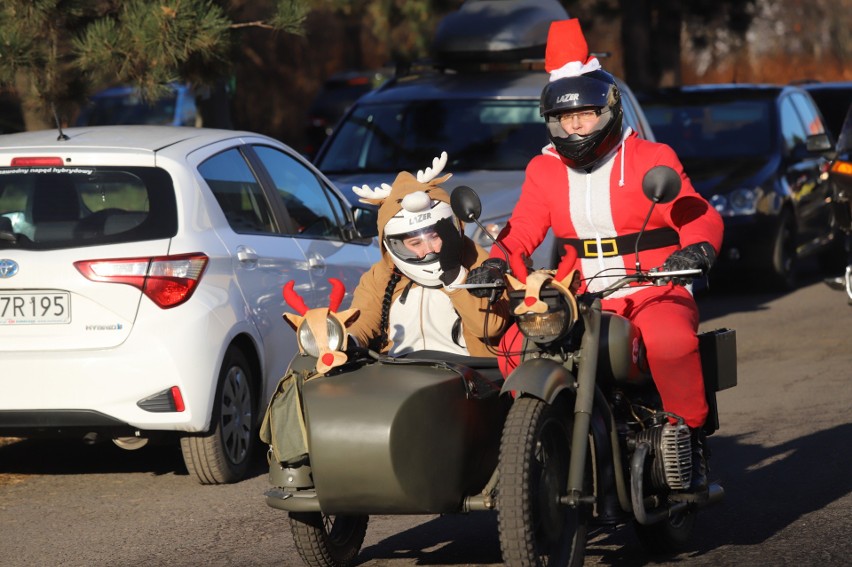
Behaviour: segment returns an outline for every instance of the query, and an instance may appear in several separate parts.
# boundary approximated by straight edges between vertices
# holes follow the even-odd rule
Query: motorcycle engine
[[[690,432],[688,426],[684,424],[671,424],[667,423],[641,431],[637,435],[637,442],[646,441],[652,446],[651,457],[648,463],[650,470],[646,470],[645,480],[650,483],[653,490],[667,489],[672,490],[683,490],[689,487],[691,480],[691,449]]]

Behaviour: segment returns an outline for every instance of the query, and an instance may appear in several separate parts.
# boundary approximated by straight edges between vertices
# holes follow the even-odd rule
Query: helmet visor
[[[385,235],[384,241],[388,251],[397,258],[410,264],[427,264],[437,261],[442,245],[442,238],[437,234],[434,224],[401,234]],[[455,226],[459,228],[458,219],[451,217]]]
[[[583,107],[585,108],[575,109],[562,113],[549,114],[545,117],[546,125],[551,136],[559,138],[565,138],[571,140],[577,140],[595,133],[603,129],[607,124],[611,118],[610,107]],[[569,134],[565,129],[565,125],[570,125],[574,127],[592,123],[593,121],[595,125],[584,134],[574,133]]]

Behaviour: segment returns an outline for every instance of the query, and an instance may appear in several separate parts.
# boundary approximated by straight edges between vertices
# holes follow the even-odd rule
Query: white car
[[[296,350],[295,334],[281,317],[286,309],[281,288],[291,279],[309,307],[328,305],[331,278],[341,279],[350,295],[362,273],[380,258],[376,240],[358,235],[351,206],[321,173],[296,152],[274,139],[248,132],[157,126],[106,126],[0,135],[0,436],[76,435],[87,440],[112,439],[123,448],[137,448],[166,432],[178,433],[187,470],[203,484],[231,483],[245,477],[253,449],[260,443],[256,430],[272,392]]]

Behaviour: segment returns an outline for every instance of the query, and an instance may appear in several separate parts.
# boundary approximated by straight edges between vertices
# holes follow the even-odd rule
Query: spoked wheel
[[[291,530],[297,550],[304,563],[310,567],[345,567],[352,564],[360,550],[365,537],[369,516],[331,516],[315,512],[309,513],[293,513],[289,515]]]
[[[571,449],[571,413],[563,408],[553,406],[535,398],[521,398],[515,400],[504,425],[500,448],[498,504],[499,533],[504,565],[513,566],[564,566],[577,567],[583,564],[589,512],[587,508],[573,508],[560,503],[560,497],[565,495]],[[586,482],[591,483],[591,477],[587,475]]]
[[[695,524],[697,512],[691,511],[683,511],[672,516],[661,522],[649,525],[634,524],[635,531],[644,548],[651,554],[665,554],[683,551],[689,543]]]

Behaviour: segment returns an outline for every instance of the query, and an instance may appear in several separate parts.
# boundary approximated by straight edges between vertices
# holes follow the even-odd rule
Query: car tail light
[[[63,161],[61,157],[16,157],[11,159],[11,166],[64,166]]]
[[[107,259],[78,261],[73,264],[83,276],[93,281],[128,284],[138,288],[157,305],[164,309],[171,308],[183,303],[189,299],[201,278],[208,262],[208,256],[197,253],[183,255],[143,258]]]
[[[836,160],[832,165],[831,170],[836,173],[844,175],[848,175],[852,176],[852,163],[840,160]]]

